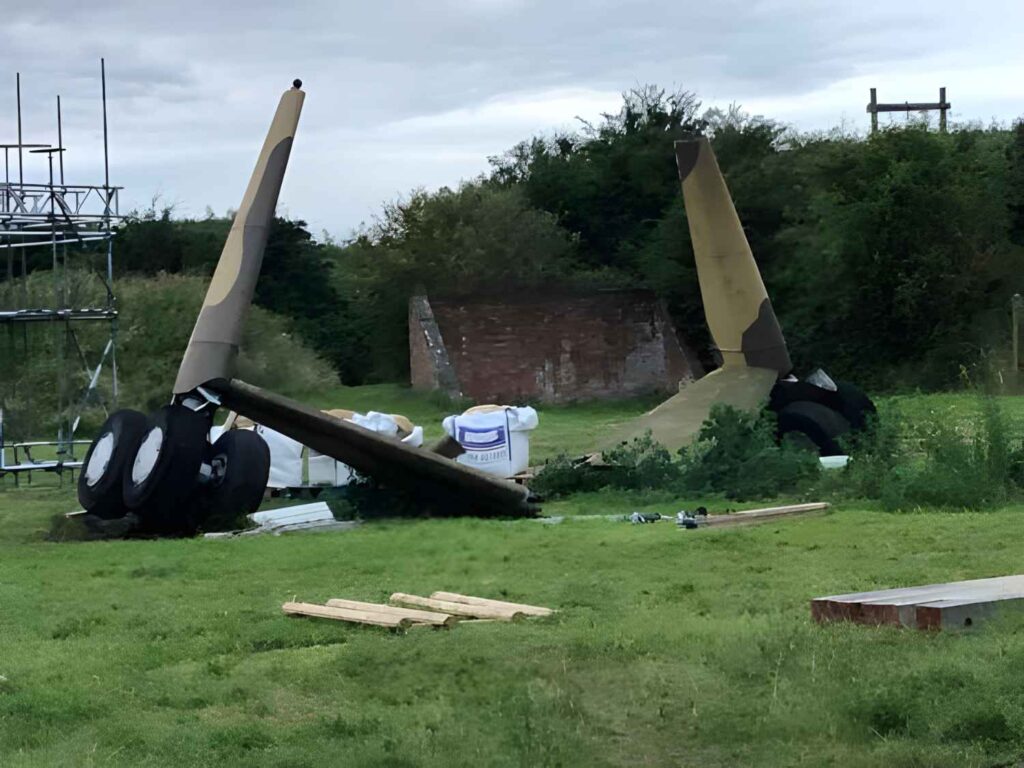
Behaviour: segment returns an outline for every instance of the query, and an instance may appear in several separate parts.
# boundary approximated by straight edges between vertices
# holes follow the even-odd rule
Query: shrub
[[[119,323],[117,358],[119,382],[119,406],[149,411],[166,402],[205,291],[207,279],[196,276],[162,274],[151,278],[129,277],[117,280]],[[4,407],[9,439],[28,439],[54,432],[57,419],[57,327],[41,323],[22,329],[25,336],[10,334],[1,354],[6,365],[0,366],[0,406]],[[328,364],[300,342],[287,319],[256,306],[250,308],[238,364],[238,375],[246,381],[292,396],[337,383],[337,376]],[[0,306],[52,306],[53,277],[50,272],[36,271],[26,279],[0,284]],[[95,273],[71,272],[69,276],[71,306],[103,305],[106,291]],[[76,340],[91,364],[97,363],[108,333],[105,324],[93,323],[76,326]],[[96,402],[85,410],[78,435],[88,436],[104,419],[103,411]],[[80,392],[88,382],[88,374],[72,358],[72,387]],[[100,392],[109,393],[111,366],[107,363],[100,380]]]
[[[604,452],[601,464],[596,466],[573,459],[563,453],[548,461],[531,486],[532,490],[544,497],[551,498],[582,492],[611,488],[627,490],[643,490],[657,488],[679,488],[681,476],[679,464],[674,462],[670,452],[654,440],[649,432],[644,435]]]
[[[778,444],[775,437],[777,427],[774,413],[766,410],[753,414],[720,404],[714,406],[692,445],[683,448],[680,452],[683,485],[691,491],[721,493],[732,499],[770,498],[785,492],[798,492],[817,476],[819,465],[816,454],[788,441]]]
[[[880,500],[884,508],[895,511],[927,506],[954,509],[986,509],[1003,502],[1019,493],[1024,472],[1024,451],[1014,450],[1010,427],[996,400],[987,397],[980,400],[980,419],[965,422],[936,417],[915,419],[914,424],[896,409],[889,409],[850,444],[851,461],[846,470],[834,476],[832,489],[847,496]]]
[[[604,452],[601,466],[581,464],[562,454],[547,463],[532,485],[535,491],[550,498],[605,488],[629,490],[666,489],[681,493],[715,493],[737,500],[774,497],[782,493],[800,492],[818,473],[817,455],[794,445],[776,443],[773,413],[749,414],[727,406],[715,406],[692,445],[681,450],[679,460],[675,462],[669,451],[648,434]]]

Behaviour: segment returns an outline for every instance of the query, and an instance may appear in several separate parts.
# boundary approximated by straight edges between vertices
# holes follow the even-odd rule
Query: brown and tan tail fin
[[[180,366],[174,388],[174,394],[184,394],[210,380],[232,376],[248,308],[251,303],[262,262],[263,254],[305,96],[297,79],[293,87],[283,94],[219,260]]]
[[[699,138],[675,142],[676,157],[707,323],[713,338],[722,355],[724,368],[739,365],[772,369],[784,376],[790,373],[792,366],[784,338],[715,155],[707,138]]]

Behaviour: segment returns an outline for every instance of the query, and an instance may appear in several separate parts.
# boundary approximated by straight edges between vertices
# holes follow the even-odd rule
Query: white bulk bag
[[[303,467],[302,454],[304,446],[300,443],[281,433],[257,424],[255,430],[267,443],[270,453],[271,464],[268,481],[268,488],[292,488],[301,486],[303,479]]]
[[[529,465],[529,432],[538,426],[538,416],[536,410],[531,407],[489,406],[469,410],[461,415],[446,417],[443,422],[444,431],[459,443],[465,451],[456,461],[501,477],[508,478],[525,471]]]
[[[337,487],[347,485],[351,480],[354,473],[351,467],[330,457],[310,449],[308,462],[309,484]],[[348,421],[387,437],[397,437],[400,431],[395,419],[388,415],[376,412],[364,414],[355,413]],[[423,443],[423,430],[421,426],[415,426],[410,434],[402,438],[402,442],[414,448],[420,448]]]

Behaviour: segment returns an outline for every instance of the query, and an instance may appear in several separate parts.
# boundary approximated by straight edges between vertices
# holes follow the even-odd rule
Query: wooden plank
[[[381,614],[409,618],[412,622],[449,627],[458,621],[458,617],[448,614],[365,602],[338,598],[327,600],[326,605],[330,607],[346,608]]]
[[[406,629],[412,624],[412,620],[405,617],[380,614],[352,609],[297,602],[285,602],[282,607],[284,613],[290,615],[324,618],[398,629]]]
[[[801,515],[828,509],[831,505],[826,502],[810,503],[763,508],[741,511],[725,515],[713,515],[708,517],[706,522],[701,521],[700,526],[715,527],[733,525],[739,525],[777,518]]]
[[[553,609],[539,606],[496,600],[442,591],[437,591],[431,594],[431,599],[441,600],[474,606],[490,607],[519,612],[531,616],[548,616],[554,613]]]
[[[480,606],[476,606],[460,603],[440,600],[402,593],[393,593],[390,598],[391,602],[411,606],[429,609],[453,615],[480,618],[488,618],[506,621],[515,621],[523,618],[523,612]]]

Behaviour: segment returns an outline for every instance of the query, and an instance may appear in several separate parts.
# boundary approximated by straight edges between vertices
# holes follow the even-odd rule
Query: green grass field
[[[825,515],[740,529],[681,531],[669,523],[641,526],[595,519],[547,525],[532,521],[430,520],[373,523],[351,532],[221,540],[47,542],[53,516],[76,507],[73,490],[42,477],[32,489],[0,482],[0,766],[493,766],[1007,766],[1024,757],[1024,622],[991,625],[971,634],[930,634],[852,626],[817,627],[809,619],[808,600],[824,594],[1021,572],[1023,507],[992,512],[889,514],[853,504]],[[401,633],[281,616],[281,602],[346,597],[381,601],[392,591],[426,593],[440,588],[558,607],[557,616],[515,625],[483,624]],[[643,402],[543,410],[533,456],[584,449],[606,426],[643,409]],[[422,424],[436,424],[445,409],[396,387],[327,392],[316,404],[403,412]],[[588,494],[545,506],[547,514],[672,511],[690,500],[619,492]],[[956,396],[928,396],[900,404],[970,420],[972,403]]]

